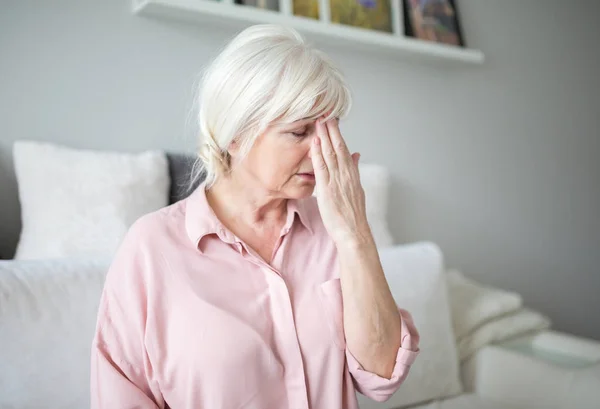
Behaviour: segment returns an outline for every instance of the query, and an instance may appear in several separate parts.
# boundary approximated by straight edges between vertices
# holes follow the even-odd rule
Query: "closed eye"
[[[299,138],[297,139],[303,138],[309,135],[310,133],[314,128],[313,124],[307,123],[303,123],[299,124],[296,124],[296,127],[290,127],[291,129],[286,130],[286,132],[295,138]],[[307,121],[302,121],[305,122]]]

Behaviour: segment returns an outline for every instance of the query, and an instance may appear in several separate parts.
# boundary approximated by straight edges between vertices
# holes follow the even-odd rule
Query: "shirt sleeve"
[[[400,308],[399,310],[401,318],[401,345],[396,356],[396,362],[390,379],[384,378],[374,373],[366,371],[346,347],[346,355],[349,371],[354,381],[354,385],[357,390],[364,395],[378,402],[383,402],[387,400],[397,391],[408,375],[410,368],[420,351],[418,346],[419,342],[419,334],[414,324],[411,314],[407,311]]]
[[[144,339],[147,306],[146,287],[143,271],[148,261],[142,256],[137,243],[136,230],[132,227],[116,254],[107,274],[99,307],[95,334],[92,343],[91,353],[90,396],[92,409],[137,408],[165,409],[165,404],[156,381],[152,379],[152,367],[146,351]]]

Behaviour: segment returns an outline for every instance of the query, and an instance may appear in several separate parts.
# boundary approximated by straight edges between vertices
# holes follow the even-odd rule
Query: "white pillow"
[[[371,228],[376,243],[379,249],[393,245],[393,238],[389,229],[388,218],[388,205],[390,186],[390,175],[387,169],[381,165],[371,164],[359,164],[359,168],[361,183],[365,192],[367,219]]]
[[[22,228],[15,259],[31,259],[73,257],[108,257],[112,256],[131,224],[139,217],[167,205],[170,182],[166,155],[162,152],[152,151],[134,154],[75,149],[52,144],[18,140],[13,147],[14,161],[21,207]]]
[[[106,272],[111,260],[72,259],[68,260],[48,260],[0,261],[0,408],[57,408],[72,409],[89,408],[91,346],[95,328],[97,313]]]
[[[515,312],[510,313],[488,322],[479,327],[467,336],[458,341],[457,347],[458,347],[459,358],[461,362],[467,359],[480,349],[487,345],[504,341],[520,336],[547,329],[551,327],[551,321],[548,317],[541,313],[526,307]]]
[[[429,241],[380,249],[380,258],[390,288],[398,306],[409,311],[413,317],[415,325],[420,335],[420,353],[411,368],[407,378],[396,393],[387,402],[377,403],[360,395],[358,397],[361,409],[396,408],[436,399],[458,395],[462,392],[457,351],[452,326],[446,286],[446,276],[443,265],[443,257],[439,247]]]
[[[458,270],[452,269],[447,272],[449,298],[452,313],[454,330],[457,342],[473,333],[479,327],[497,318],[516,311],[522,307],[522,298],[520,294],[481,284],[469,278]]]
[[[372,164],[359,164],[359,170],[361,182],[365,193],[367,220],[371,229],[376,244],[379,249],[393,245],[393,237],[390,232],[387,217],[388,204],[390,185],[390,175],[386,168],[380,165]],[[316,197],[316,188],[312,195]]]

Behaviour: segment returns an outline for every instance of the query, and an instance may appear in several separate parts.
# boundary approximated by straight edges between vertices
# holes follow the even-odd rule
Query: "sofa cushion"
[[[89,407],[90,349],[95,328],[98,305],[109,261],[75,260],[62,260],[42,261],[28,260],[24,261],[0,261],[0,408],[48,408],[79,409]]]

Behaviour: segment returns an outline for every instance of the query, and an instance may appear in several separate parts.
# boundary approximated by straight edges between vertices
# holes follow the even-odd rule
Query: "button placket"
[[[304,408],[308,409],[308,395],[305,382],[304,364],[302,359],[293,312],[293,308],[289,291],[284,279],[279,274],[267,274],[267,280],[271,289],[271,297],[274,302],[273,315],[274,321],[279,323],[282,328],[276,332],[277,337],[286,353],[281,355],[284,362],[285,372],[284,376],[289,394],[290,407]],[[270,266],[268,270],[273,270]]]
[[[286,353],[280,355],[285,369],[284,377],[287,388],[290,408],[309,409],[308,402],[308,393],[306,386],[304,367],[294,317],[292,300],[288,286],[280,271],[265,262],[250,249],[246,249],[246,257],[264,273],[268,284],[273,305],[272,311],[274,323],[279,323],[280,328],[274,325],[276,338],[282,348]],[[279,267],[282,251],[285,245],[285,237],[281,237],[274,254],[273,260]]]

